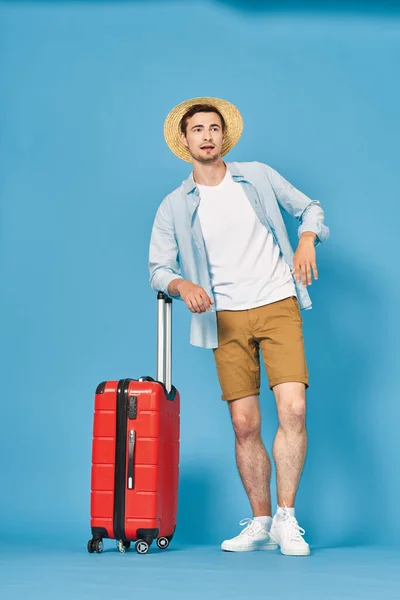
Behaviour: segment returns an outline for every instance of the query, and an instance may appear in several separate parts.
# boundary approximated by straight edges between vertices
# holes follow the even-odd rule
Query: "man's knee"
[[[306,402],[304,398],[300,397],[293,397],[285,401],[279,403],[278,411],[279,425],[285,429],[295,429],[296,431],[300,431],[305,427],[306,413]]]
[[[304,384],[292,383],[290,384],[283,384],[274,388],[275,397],[276,397],[279,422],[281,427],[300,430],[305,426],[306,412],[306,400],[305,389]]]
[[[255,436],[259,436],[261,423],[260,414],[258,403],[258,397],[257,400],[257,404],[252,402],[243,406],[238,403],[232,406],[231,407],[231,418],[235,434],[238,441],[244,441]]]

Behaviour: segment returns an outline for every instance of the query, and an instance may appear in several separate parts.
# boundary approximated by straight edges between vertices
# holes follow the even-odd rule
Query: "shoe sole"
[[[294,551],[282,549],[282,548],[278,539],[272,535],[270,534],[271,540],[272,538],[280,548],[280,552],[284,555],[289,556],[309,556],[311,553],[309,548],[306,549],[302,551]]]
[[[221,545],[221,549],[226,552],[249,552],[253,551],[270,550],[277,550],[278,548],[278,544],[273,543],[275,544],[270,544],[263,546],[258,546],[250,547],[246,546],[231,548]]]
[[[311,554],[310,550],[307,550],[303,552],[295,551],[284,551],[281,547],[280,551],[283,555],[290,556],[308,556]]]

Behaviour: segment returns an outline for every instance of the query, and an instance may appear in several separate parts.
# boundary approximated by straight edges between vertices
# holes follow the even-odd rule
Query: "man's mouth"
[[[206,150],[210,150],[214,149],[214,146],[208,145],[204,145],[206,146],[202,146],[201,149]]]

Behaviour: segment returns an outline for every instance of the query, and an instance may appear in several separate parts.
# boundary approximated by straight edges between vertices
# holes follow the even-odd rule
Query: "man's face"
[[[188,149],[193,159],[204,164],[209,164],[218,161],[221,156],[223,140],[222,122],[218,114],[199,112],[189,119],[187,122],[186,136],[182,133],[180,134],[183,143]]]

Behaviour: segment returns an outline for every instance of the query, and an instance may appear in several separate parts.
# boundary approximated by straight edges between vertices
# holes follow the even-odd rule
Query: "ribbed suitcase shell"
[[[126,415],[125,448],[125,472],[122,485],[122,493],[118,499],[115,486],[121,486],[120,475],[116,476],[117,426],[117,406],[118,386],[122,385],[121,381],[108,381],[100,385],[95,396],[95,408],[93,434],[91,493],[91,522],[93,539],[101,539],[105,537],[130,541],[145,539],[150,542],[155,538],[166,537],[170,539],[175,531],[178,494],[180,412],[180,401],[179,392],[173,387],[168,396],[165,386],[158,382],[151,381],[126,380],[128,398],[135,396],[137,409],[136,418],[130,419]],[[136,439],[134,459],[134,480],[133,489],[127,489],[129,431],[136,431]],[[116,516],[122,512],[123,532],[116,527]],[[116,502],[123,506],[116,506]]]

